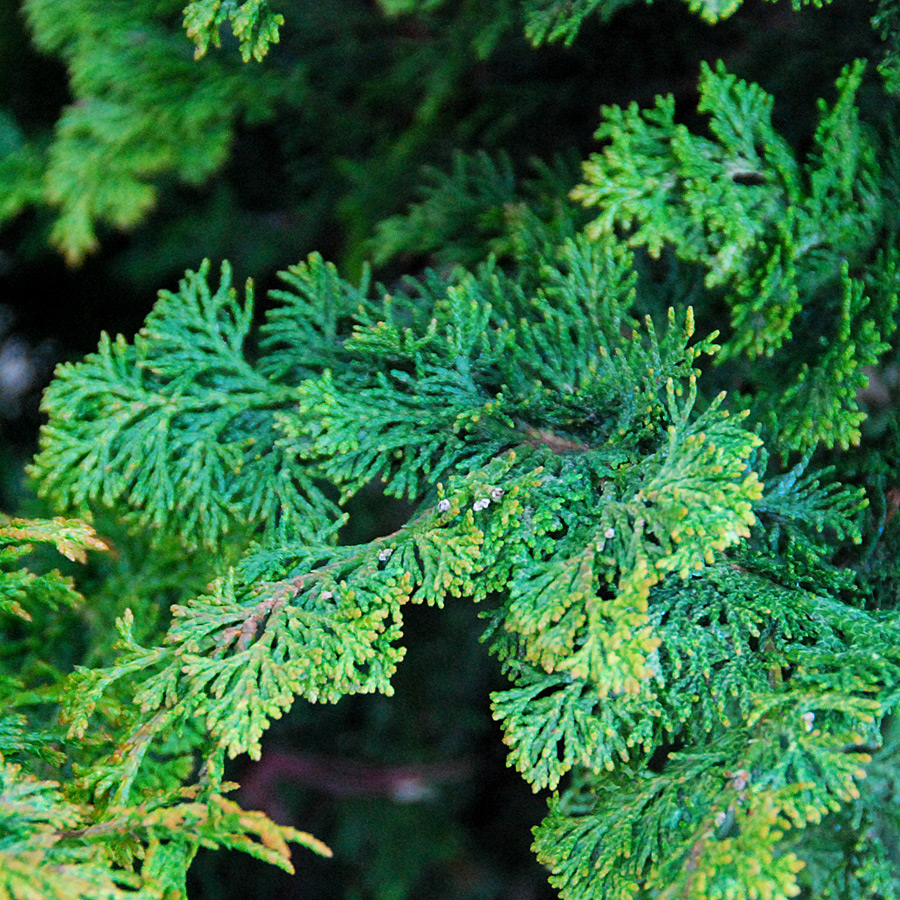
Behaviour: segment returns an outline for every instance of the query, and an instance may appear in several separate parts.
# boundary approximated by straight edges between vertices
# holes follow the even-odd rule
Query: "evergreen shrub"
[[[266,730],[290,710],[361,694],[391,695],[416,604],[443,612],[477,602],[483,641],[506,679],[489,698],[511,765],[548,803],[532,847],[562,900],[900,898],[900,520],[897,310],[899,281],[898,11],[886,1],[875,9],[868,53],[844,65],[799,139],[771,92],[714,61],[700,66],[693,109],[666,95],[602,108],[594,149],[578,168],[563,154],[525,165],[516,150],[487,152],[465,143],[427,170],[416,202],[376,222],[360,211],[379,184],[351,193],[345,272],[315,252],[285,270],[258,312],[251,282],[236,285],[230,265],[205,262],[160,296],[135,337],[103,335],[95,353],[60,366],[45,396],[40,448],[29,470],[43,499],[66,518],[5,518],[0,524],[0,610],[3,632],[0,722],[0,898],[185,897],[188,869],[200,848],[233,848],[289,870],[329,850],[320,838],[236,802],[226,768],[234,758],[266,759]],[[66,60],[74,98],[45,142],[9,137],[0,165],[6,217],[28,206],[53,211],[48,238],[75,261],[94,248],[103,227],[134,227],[174,180],[200,184],[223,166],[241,121],[268,121],[315,94],[315,62],[276,68],[293,17],[264,1],[24,2],[37,44]],[[391,56],[392,89],[435,65],[403,142],[380,154],[388,183],[438,139],[443,91],[461,91],[470,67],[521,41],[579,43],[582,32],[621,13],[622,0],[385,1],[359,21],[422,30],[446,26],[419,54]],[[374,531],[356,523],[374,486],[395,502],[396,526]],[[78,589],[34,548],[44,544],[91,568]],[[691,2],[708,23],[732,16],[739,3]],[[374,163],[353,168],[356,187],[379,176]],[[368,896],[408,896],[412,880]],[[496,112],[497,97],[456,123]]]

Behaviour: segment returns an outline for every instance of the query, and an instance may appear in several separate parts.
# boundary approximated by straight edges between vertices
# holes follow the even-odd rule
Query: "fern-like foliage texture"
[[[244,811],[230,800],[199,785],[183,786],[176,781],[131,805],[95,804],[80,778],[71,779],[71,769],[83,770],[89,754],[73,746],[68,753],[61,750],[63,730],[47,721],[46,707],[53,706],[59,695],[61,674],[47,684],[47,666],[39,672],[44,684],[34,682],[34,674],[23,668],[18,679],[2,678],[0,686],[0,896],[14,898],[38,897],[59,900],[74,898],[155,898],[184,895],[187,867],[199,847],[229,846],[290,870],[289,842],[300,843],[326,855],[329,849],[309,835],[277,825],[260,813]],[[64,605],[77,608],[85,601],[58,571],[37,574],[22,568],[21,557],[39,543],[49,544],[73,561],[86,562],[86,552],[108,550],[90,526],[78,520],[5,519],[0,525],[0,635],[6,656],[18,652],[8,627],[11,618],[30,625],[40,610]]]
[[[490,699],[513,765],[535,790],[553,792],[533,846],[563,900],[898,896],[890,866],[898,854],[896,705],[900,699],[900,621],[896,612],[900,431],[884,411],[881,431],[866,432],[869,378],[893,375],[898,283],[896,152],[858,111],[866,64],[845,67],[802,158],[773,125],[774,97],[719,65],[702,67],[698,112],[709,120],[705,135],[685,126],[668,96],[650,108],[606,106],[594,154],[574,191],[564,162],[519,181],[511,158],[456,154],[447,173],[431,168],[419,203],[382,223],[369,243],[379,263],[424,256],[440,265],[387,286],[348,279],[316,253],[284,272],[261,321],[255,319],[253,285],[235,286],[230,266],[205,263],[160,297],[136,337],[103,335],[96,353],[59,367],[42,405],[48,417],[31,471],[44,498],[80,520],[0,521],[0,613],[25,628],[35,611],[82,603],[64,577],[18,571],[22,542],[48,542],[74,561],[106,546],[84,522],[114,512],[162,558],[202,554],[203,567],[184,562],[186,584],[211,574],[148,625],[149,601],[119,611],[115,651],[97,667],[82,666],[47,690],[78,757],[64,760],[18,712],[0,719],[0,811],[0,872],[14,896],[31,877],[61,898],[60,872],[75,878],[69,896],[184,890],[185,871],[199,846],[232,846],[289,869],[289,842],[327,853],[323,844],[227,800],[226,758],[261,755],[266,730],[295,704],[393,690],[409,604],[482,603],[488,644],[509,682]],[[91,3],[75,26],[44,0],[27,0],[42,45],[63,53],[91,101],[68,108],[45,176],[61,213],[58,238],[75,259],[92,245],[94,222],[133,223],[153,202],[152,176],[171,169],[198,183],[221,161],[239,113],[267,114],[269,96],[242,98],[240,73],[198,83],[198,107],[177,112],[162,140],[149,108],[134,109],[115,67],[169,49],[134,5],[138,42]],[[202,57],[229,21],[245,59],[262,57],[282,22],[266,3],[195,0],[184,19]],[[571,40],[589,12],[613,13],[619,2],[529,0],[523,7],[531,40]],[[344,541],[348,504],[372,487],[404,502],[403,526],[360,544]],[[82,50],[85,22],[109,31],[107,67]],[[485,58],[513,14],[505,0],[493,28],[469,33]],[[383,0],[388,14],[438,14],[442,1]],[[694,3],[709,21],[731,14],[738,3]],[[168,91],[161,64],[144,96]],[[41,772],[15,767],[37,747]],[[28,201],[25,189],[6,202],[11,211]],[[71,765],[71,784],[53,777]]]
[[[220,47],[220,27],[228,20],[234,37],[238,39],[241,55],[245,63],[252,59],[262,61],[271,45],[279,41],[279,29],[284,23],[283,15],[272,11],[265,0],[247,0],[239,5],[218,0],[194,0],[184,8],[184,24],[187,35],[193,40],[196,48],[195,57],[200,58],[205,55],[210,45]]]
[[[236,123],[246,117],[258,119],[272,115],[272,78],[254,79],[224,59],[208,60],[201,68],[182,52],[185,37],[168,29],[164,16],[179,10],[179,4],[147,2],[98,4],[76,0],[62,4],[28,0],[23,10],[40,51],[58,54],[67,66],[73,98],[56,123],[52,140],[35,135],[30,141],[19,133],[16,151],[6,155],[0,173],[8,198],[0,208],[5,220],[27,204],[42,201],[56,212],[50,238],[73,264],[98,247],[98,227],[133,228],[157,204],[159,176],[170,172],[193,186],[204,183],[227,159]],[[199,48],[217,40],[219,19],[228,15],[245,55],[260,55],[277,37],[278,16],[268,12],[266,4],[248,2],[225,13],[225,4],[192,3],[185,16]]]
[[[227,534],[246,542],[242,557],[225,565],[206,591],[176,606],[163,644],[141,644],[130,611],[120,619],[120,656],[110,667],[76,672],[65,700],[71,736],[86,735],[110,690],[134,698],[119,745],[91,774],[92,795],[113,807],[132,805],[158,762],[175,754],[165,737],[195,725],[211,791],[220,790],[225,756],[259,755],[265,729],[300,697],[315,703],[372,691],[391,692],[391,677],[403,659],[402,624],[407,603],[486,602],[487,639],[512,682],[492,699],[513,764],[534,788],[558,790],[534,845],[565,900],[656,895],[792,897],[800,890],[816,824],[866,801],[858,785],[865,766],[879,757],[882,721],[894,707],[900,665],[893,614],[868,612],[854,599],[854,576],[834,563],[835,546],[859,542],[862,494],[804,460],[786,471],[767,463],[760,437],[725,394],[705,395],[698,389],[701,361],[719,351],[714,333],[698,340],[691,308],[641,317],[632,257],[595,226],[589,235],[566,239],[537,262],[528,247],[508,273],[489,261],[472,272],[410,279],[390,289],[348,282],[316,254],[288,270],[259,331],[252,335],[252,289],[241,299],[226,265],[213,285],[207,263],[160,299],[135,341],[104,337],[96,354],[61,368],[44,402],[49,418],[32,471],[46,496],[87,516],[99,506],[128,506],[142,529],[223,555]],[[343,503],[373,481],[415,510],[401,529],[360,546],[337,543]],[[741,264],[717,237],[715,280],[732,278]],[[724,74],[706,73],[726,93],[766,100]],[[848,310],[862,310],[859,281],[844,273]],[[706,207],[691,216],[715,232],[727,226]],[[758,354],[759,349],[736,338],[725,352]],[[786,148],[771,135],[768,141],[790,169]],[[880,846],[878,835],[858,826],[859,839]],[[712,240],[693,228],[698,247]]]
[[[846,448],[859,442],[862,419],[856,394],[868,383],[864,369],[877,363],[893,330],[896,305],[895,250],[887,250],[875,268],[868,263],[892,229],[892,214],[879,159],[877,138],[861,122],[854,102],[865,68],[860,61],[845,70],[838,82],[839,97],[831,109],[823,105],[808,162],[803,167],[771,124],[773,99],[758,86],[741,81],[722,67],[703,67],[698,111],[709,114],[710,137],[695,135],[676,121],[673,98],[659,98],[654,109],[609,107],[597,135],[607,145],[584,165],[585,183],[573,190],[573,197],[601,211],[587,229],[596,238],[623,230],[630,245],[645,247],[654,257],[669,249],[683,262],[703,267],[707,287],[722,292],[732,320],[720,359],[742,357],[759,361],[754,370],[758,378],[745,402],[754,418],[768,425],[780,447],[806,452],[820,443]],[[813,306],[830,309],[831,332],[825,332],[801,312]]]

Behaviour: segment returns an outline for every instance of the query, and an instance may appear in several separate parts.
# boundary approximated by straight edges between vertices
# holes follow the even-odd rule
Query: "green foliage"
[[[83,2],[60,4],[29,0],[24,9],[40,50],[60,54],[68,66],[74,98],[56,124],[53,141],[26,142],[19,153],[7,159],[34,172],[40,159],[43,199],[58,212],[50,237],[73,263],[97,247],[96,225],[100,223],[124,229],[136,225],[157,202],[156,177],[169,171],[191,184],[201,184],[225,162],[236,123],[243,118],[259,119],[272,115],[272,93],[265,81],[252,80],[223,60],[199,69],[183,52],[183,40],[155,18],[160,5],[154,2],[98,4]],[[34,195],[35,187],[29,196],[5,211],[10,215]]]
[[[184,9],[184,28],[196,46],[195,58],[203,58],[211,44],[216,47],[220,47],[220,29],[227,17],[234,35],[238,40],[243,61],[247,62],[252,58],[259,62],[264,58],[271,44],[279,42],[279,27],[285,23],[282,14],[272,12],[266,0],[247,0],[239,5],[218,0],[193,0]]]
[[[32,549],[30,542],[48,542],[54,544],[57,550],[71,560],[85,562],[85,549],[107,549],[90,527],[76,521],[70,522],[58,518],[51,521],[12,519],[5,517],[0,527],[0,566],[3,572],[0,582],[0,613],[11,614],[27,621],[32,619],[23,603],[26,599],[52,605],[62,602],[72,603],[78,598],[68,583],[55,572],[39,576],[18,567],[18,560]]]
[[[65,800],[56,784],[23,774],[17,766],[3,762],[0,771],[0,796],[2,800],[3,817],[0,825],[3,849],[0,853],[0,883],[6,896],[75,897],[79,898],[100,897],[118,898],[132,896],[136,880],[125,873],[116,874],[94,854],[89,854],[75,842],[60,841],[62,833],[75,830],[80,823],[79,809]]]
[[[293,506],[307,521],[306,529],[260,525],[262,548],[284,548],[258,563],[256,549],[211,594],[176,609],[166,651],[151,653],[124,636],[133,657],[114,678],[151,665],[163,667],[138,692],[143,710],[165,709],[165,717],[200,714],[228,753],[257,752],[261,730],[300,693],[309,699],[335,699],[343,693],[385,690],[402,652],[394,649],[404,602],[443,603],[446,596],[483,596],[504,586],[513,573],[513,550],[539,549],[535,571],[516,563],[508,626],[526,641],[537,630],[539,641],[526,655],[552,652],[561,668],[594,680],[601,691],[632,689],[656,643],[642,624],[649,588],[671,571],[686,577],[747,533],[760,483],[745,467],[757,440],[713,407],[693,422],[693,360],[712,344],[688,347],[693,323],[672,316],[660,337],[651,322],[629,322],[627,259],[580,241],[566,246],[557,269],[545,269],[539,303],[491,269],[456,283],[410,283],[413,292],[372,301],[340,280],[317,256],[285,276],[298,293],[280,293],[286,308],[270,313],[256,369],[237,357],[246,322],[227,284],[212,294],[202,274],[188,276],[179,295],[163,295],[134,346],[105,341],[98,356],[62,370],[46,402],[52,417],[33,470],[57,499],[78,505],[128,497],[148,525],[195,534],[213,544],[227,530],[228,516],[246,515],[233,500],[220,512],[208,502],[215,488],[233,499],[251,492],[226,486],[252,467],[233,456],[232,445],[247,445],[253,461],[259,457],[260,421],[247,413],[263,397],[279,435],[263,452],[307,460],[309,481],[277,494],[282,517]],[[598,479],[604,480],[604,507],[594,510],[595,525],[579,534],[574,547],[591,554],[598,534],[621,528],[623,539],[599,538],[616,549],[603,563],[603,581],[618,599],[600,612],[589,589],[572,607],[564,634],[541,635],[525,609],[540,593],[543,539],[556,517],[519,519],[522,510],[552,508],[582,495],[591,506]],[[381,539],[361,554],[308,542],[329,527],[315,478],[326,477],[348,497],[377,477],[390,495],[441,498],[394,539]],[[655,439],[661,444],[652,461],[628,463],[628,446]],[[62,409],[123,409],[103,418],[53,415]],[[553,450],[584,455],[578,466],[559,469]],[[142,381],[145,372],[167,381],[163,396]],[[578,311],[582,328],[572,334],[559,318]],[[606,296],[606,315],[587,312],[596,296]],[[197,458],[209,460],[210,479],[198,481]],[[357,325],[335,334],[353,304]],[[141,446],[142,464],[115,450]],[[203,321],[216,324],[217,339],[203,340]],[[267,493],[285,477],[268,469]],[[225,427],[245,421],[252,439]],[[83,420],[95,421],[103,431],[87,435]],[[508,349],[524,349],[512,369]],[[282,327],[286,312],[296,320],[295,329]],[[77,703],[93,695],[78,687]],[[644,533],[657,547],[641,547]],[[182,470],[185,484],[168,476]],[[586,640],[575,640],[587,622]]]
[[[595,9],[603,17],[608,19],[620,8],[629,4],[631,0],[565,0],[530,0],[526,5],[526,33],[529,39],[536,46],[545,41],[563,40],[567,44],[572,44],[583,22]]]
[[[263,530],[293,538],[309,536],[326,527],[331,506],[310,475],[290,464],[296,452],[282,442],[276,412],[297,398],[292,388],[275,386],[253,369],[244,356],[243,346],[252,316],[252,290],[248,285],[246,302],[241,304],[230,282],[230,268],[223,266],[221,283],[214,293],[206,283],[206,268],[185,278],[178,293],[162,292],[156,308],[133,346],[105,338],[96,354],[79,367],[62,367],[47,406],[64,406],[76,413],[72,419],[60,422],[49,452],[38,465],[53,473],[44,490],[79,506],[95,499],[109,506],[124,498],[142,512],[147,527],[173,526],[185,539],[213,546],[236,521],[257,523]],[[87,442],[71,428],[81,418],[95,422],[95,430]]]
[[[866,268],[881,241],[895,232],[890,205],[891,182],[883,177],[875,137],[861,124],[854,102],[865,68],[858,61],[838,79],[839,98],[830,110],[823,104],[807,166],[802,167],[771,124],[773,99],[759,88],[729,75],[721,64],[714,70],[705,66],[701,78],[699,112],[709,113],[712,139],[696,135],[675,121],[673,98],[659,98],[653,110],[606,108],[597,137],[608,142],[602,154],[595,154],[585,165],[586,182],[573,190],[573,197],[603,210],[587,229],[597,239],[625,230],[630,245],[646,247],[653,257],[670,247],[680,260],[704,268],[706,287],[720,290],[731,317],[731,331],[723,345],[723,357],[777,358],[777,365],[760,365],[746,404],[755,419],[766,423],[779,448],[806,451],[821,443],[846,447],[859,441],[862,418],[856,396],[867,381],[862,368],[876,365],[894,328],[896,293],[893,258],[877,284],[868,286]],[[811,329],[801,311],[817,304],[830,312],[831,330]],[[842,302],[835,304],[838,271]],[[810,359],[816,341],[826,348]]]
[[[173,797],[160,796],[129,809],[107,808],[102,814],[66,799],[58,784],[24,774],[18,767],[3,762],[0,778],[3,816],[0,827],[3,838],[0,853],[0,885],[9,897],[84,898],[165,897],[171,891],[184,895],[184,874],[198,847],[231,847],[290,870],[288,841],[300,843],[328,856],[328,849],[300,831],[275,825],[259,813],[248,813],[221,795],[197,800],[196,791],[185,790]],[[119,866],[131,856],[142,859],[140,876]]]
[[[375,152],[332,163],[354,187],[343,201],[353,279],[315,252],[284,272],[258,312],[251,283],[235,288],[229,263],[187,272],[175,291],[162,291],[136,337],[102,335],[97,352],[59,367],[42,403],[47,419],[30,472],[45,503],[80,518],[0,520],[0,698],[0,891],[12,897],[185,897],[188,869],[200,848],[231,848],[291,871],[290,842],[328,855],[321,841],[228,799],[230,761],[245,754],[265,764],[268,742],[289,715],[313,720],[353,695],[392,695],[415,646],[415,605],[449,618],[470,601],[480,604],[486,643],[506,683],[490,692],[510,763],[535,792],[553,792],[533,845],[561,899],[900,897],[897,706],[900,701],[899,423],[891,392],[897,377],[897,154],[891,124],[866,112],[893,108],[860,59],[844,68],[801,153],[777,128],[776,96],[718,64],[701,66],[698,109],[708,132],[664,96],[649,107],[608,105],[580,186],[564,156],[525,164],[531,144],[492,154],[461,139],[505,108],[497,95],[452,119],[460,85],[511,53],[512,3],[382,2],[408,34],[366,70],[366,89],[408,121]],[[261,59],[278,39],[281,16],[263,3],[191,2],[183,19],[198,52],[191,63],[170,20],[182,10],[164,5],[26,3],[40,45],[67,60],[74,94],[49,144],[25,139],[12,119],[0,128],[10,216],[41,194],[60,208],[56,237],[74,259],[91,247],[97,221],[130,225],[149,211],[160,179],[202,182],[223,164],[237,124],[293,109],[342,147],[372,133],[352,120],[367,103],[337,111],[366,49],[347,51],[338,81],[317,99],[318,57],[290,46],[291,9],[271,79],[214,52],[227,19],[245,59]],[[531,42],[574,39],[588,13],[609,18],[623,3],[531,1],[521,7]],[[384,217],[381,199],[444,139],[408,212]],[[84,564],[87,550],[114,550],[78,578],[89,600],[39,556],[21,568],[35,544]],[[380,267],[414,264],[415,274],[376,283],[358,256],[363,246]],[[360,522],[373,491],[398,521]],[[738,4],[693,5],[710,22],[730,15]],[[444,681],[446,661],[427,668],[428,682]],[[430,792],[408,774],[402,790]]]
[[[409,281],[392,293],[346,283],[316,255],[283,275],[290,290],[276,291],[252,361],[243,352],[251,312],[230,287],[227,268],[217,292],[207,286],[207,269],[188,274],[178,295],[164,293],[134,344],[104,339],[99,354],[63,368],[45,403],[51,417],[33,471],[57,500],[77,505],[128,501],[147,525],[216,547],[234,519],[257,521],[257,543],[205,593],[176,607],[164,644],[155,649],[135,642],[130,613],[121,620],[120,656],[111,667],[77,673],[65,700],[71,736],[83,736],[110,686],[130,683],[139,714],[118,749],[95,774],[94,789],[124,804],[142,782],[148,748],[188,722],[203,722],[207,772],[217,785],[224,755],[260,754],[263,731],[299,697],[331,702],[348,693],[391,692],[405,604],[506,597],[490,611],[492,644],[515,684],[493,698],[514,763],[535,788],[556,787],[573,768],[583,773],[538,832],[537,849],[564,897],[625,896],[638,885],[722,891],[736,879],[758,878],[749,896],[792,896],[802,855],[780,855],[772,848],[781,836],[860,798],[854,781],[867,757],[847,755],[844,748],[877,739],[875,725],[892,703],[874,698],[897,680],[889,626],[843,604],[851,583],[829,562],[828,535],[859,540],[860,494],[794,468],[763,487],[753,457],[762,442],[714,398],[699,413],[695,361],[716,350],[713,338],[692,344],[693,314],[670,311],[666,323],[636,318],[631,256],[582,238],[564,244],[537,274],[524,261],[519,282],[488,264],[474,274]],[[328,480],[348,499],[374,479],[419,507],[402,530],[359,546],[337,547],[327,537],[342,516],[323,502],[317,481]],[[261,452],[310,480],[276,491],[274,509],[296,526],[270,523],[240,485]],[[653,776],[632,769],[671,744],[706,747],[699,757],[685,750]],[[597,839],[607,854],[598,874],[583,868]],[[645,793],[622,805],[624,784],[648,779]],[[285,477],[270,466],[260,483],[271,494]],[[697,790],[697,807],[684,808],[681,784]]]
[[[43,709],[57,701],[62,675],[44,670],[38,675],[43,684],[25,684],[36,675],[23,668],[17,681],[5,677],[0,689],[4,711],[0,719],[0,889],[5,897],[78,898],[164,897],[171,890],[183,896],[186,870],[199,847],[231,847],[290,870],[289,841],[328,855],[329,849],[305,833],[277,825],[262,814],[243,810],[220,794],[234,785],[223,785],[218,792],[201,785],[183,786],[176,780],[127,806],[93,802],[81,779],[62,778],[66,769],[85,767],[91,756],[90,748],[59,749],[60,729],[48,724]],[[31,542],[47,542],[72,560],[85,563],[87,550],[108,550],[90,526],[77,520],[41,520],[7,519],[0,529],[0,540],[5,545],[0,591],[5,657],[13,648],[6,622],[10,615],[31,624],[30,606],[80,605],[84,600],[57,571],[39,575],[14,566],[13,562],[31,549]]]
[[[124,266],[132,280],[140,268],[152,285],[215,250],[248,260],[255,271],[277,265],[298,247],[317,247],[322,233],[337,230],[353,237],[348,255],[357,268],[375,223],[402,208],[415,180],[409,176],[425,163],[444,163],[451,149],[495,148],[514,133],[524,159],[536,150],[535,123],[545,120],[550,98],[558,110],[555,134],[573,131],[570,110],[583,102],[579,91],[562,98],[536,71],[524,77],[513,57],[523,49],[521,34],[514,27],[511,0],[466,5],[465,14],[439,6],[421,11],[421,34],[401,21],[392,27],[375,5],[362,0],[96,4],[86,0],[22,0],[29,35],[41,52],[65,65],[66,81],[50,120],[30,113],[46,102],[37,80],[28,78],[10,87],[9,109],[0,91],[0,223],[25,229],[27,252],[49,241],[71,264],[111,245],[114,231],[134,233]],[[268,53],[265,67],[243,65],[237,52],[257,58]],[[192,60],[182,18],[202,59]],[[236,34],[217,49],[222,25]],[[32,79],[35,95],[22,97]],[[486,68],[491,74],[487,85],[480,84]]]

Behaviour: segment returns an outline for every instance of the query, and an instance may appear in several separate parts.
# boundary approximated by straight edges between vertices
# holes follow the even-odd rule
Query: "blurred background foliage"
[[[372,0],[283,0],[281,38],[262,63],[242,63],[234,38],[197,60],[181,25],[181,3],[169,0],[6,0],[0,10],[0,505],[7,513],[46,514],[30,494],[21,469],[36,444],[39,396],[56,362],[93,350],[101,330],[134,334],[161,289],[206,257],[231,260],[238,278],[253,277],[263,298],[277,271],[318,249],[352,278],[369,258],[387,285],[403,274],[478,259],[524,192],[563,199],[592,146],[601,104],[651,104],[656,93],[673,93],[679,114],[694,127],[700,61],[724,60],[730,72],[759,83],[776,97],[775,126],[802,152],[810,140],[818,96],[830,96],[840,68],[857,56],[879,59],[881,40],[870,24],[874,5],[840,0],[821,9],[752,2],[712,28],[679,0],[632,4],[587,18],[573,44],[528,45],[522,9],[514,0],[376,3]],[[529,850],[529,826],[539,822],[545,806],[505,764],[499,729],[490,719],[488,692],[500,685],[498,667],[479,642],[478,609],[456,605],[409,612],[409,655],[397,676],[395,697],[349,697],[332,707],[298,706],[267,733],[262,762],[234,765],[246,801],[327,841],[336,852],[331,862],[303,854],[294,878],[242,857],[202,854],[191,873],[194,898],[504,898],[526,900],[553,896]],[[114,551],[78,580],[92,603],[78,610],[47,611],[44,635],[59,648],[57,667],[106,662],[111,622],[128,605],[146,626],[164,628],[168,607],[198,586],[180,578],[178,546],[148,556],[137,533],[99,522]],[[351,542],[389,532],[404,520],[405,509],[374,491],[355,501]],[[864,118],[885,117],[883,92],[864,88],[859,99]],[[484,191],[473,201],[452,203],[474,166]],[[415,201],[439,196],[444,219],[436,221],[426,202],[412,219],[395,219]]]

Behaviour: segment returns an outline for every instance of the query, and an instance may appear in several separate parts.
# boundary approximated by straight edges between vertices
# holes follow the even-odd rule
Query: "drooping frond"
[[[193,0],[184,8],[184,26],[187,34],[196,45],[195,58],[203,58],[210,45],[220,47],[220,29],[227,19],[234,35],[238,40],[243,61],[247,62],[252,58],[260,62],[268,52],[270,45],[278,43],[280,26],[284,25],[284,15],[272,11],[267,0],[246,0],[238,5],[217,0]]]

